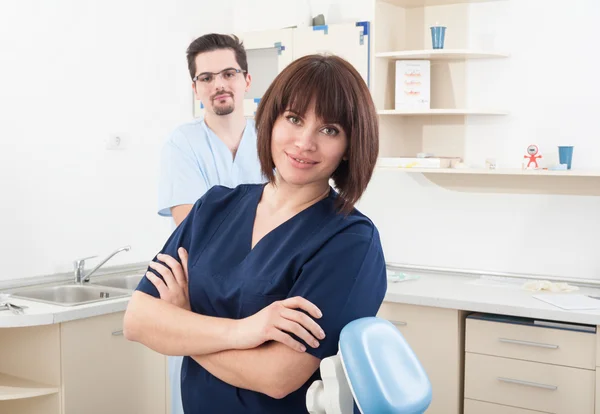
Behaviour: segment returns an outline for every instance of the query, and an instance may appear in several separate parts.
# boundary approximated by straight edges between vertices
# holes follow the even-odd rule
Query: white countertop
[[[130,298],[129,296],[115,299],[75,306],[61,306],[20,299],[12,297],[9,302],[19,306],[27,306],[23,315],[15,315],[11,312],[6,310],[0,311],[0,328],[21,327],[53,324],[123,311],[125,310]]]
[[[491,282],[479,285],[477,277],[419,272],[407,272],[421,276],[418,280],[412,280],[395,283],[389,282],[385,301],[425,306],[518,316],[595,325],[600,325],[600,310],[582,311],[567,311],[533,298],[533,294],[541,293],[522,290],[520,282],[501,285]],[[116,312],[125,311],[130,297],[123,298],[70,307],[58,306],[15,298],[11,298],[11,303],[28,306],[24,315],[15,315],[8,311],[0,311],[0,328],[44,325],[58,323]],[[600,296],[600,289],[596,289],[581,287],[575,294],[591,294]]]
[[[489,313],[585,324],[600,325],[600,310],[565,310],[532,297],[533,295],[550,292],[533,292],[522,289],[522,282],[517,280],[511,283],[483,282],[477,277],[415,272],[405,272],[412,275],[419,275],[421,279],[404,281],[395,283],[388,283],[388,289],[384,300],[388,302],[394,302],[443,308],[458,309],[469,311]],[[600,289],[581,287],[572,294],[589,294],[600,297]]]

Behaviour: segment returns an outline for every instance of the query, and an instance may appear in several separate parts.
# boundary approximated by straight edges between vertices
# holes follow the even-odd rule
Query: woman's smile
[[[309,169],[318,164],[318,162],[311,159],[293,154],[287,153],[286,151],[286,154],[292,166],[296,168],[303,169]]]

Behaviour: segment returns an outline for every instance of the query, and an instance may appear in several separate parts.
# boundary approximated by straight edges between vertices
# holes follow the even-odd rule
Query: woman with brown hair
[[[354,207],[369,183],[378,156],[378,121],[369,90],[358,72],[347,61],[335,56],[311,55],[295,60],[278,75],[261,100],[256,116],[259,158],[262,170],[268,180],[267,184],[243,185],[234,188],[214,187],[196,202],[191,212],[169,239],[133,295],[126,313],[124,329],[126,337],[164,354],[185,356],[182,371],[182,397],[185,413],[306,413],[305,396],[308,387],[317,377],[320,360],[337,353],[340,332],[346,324],[358,318],[376,315],[386,292],[385,262],[378,231],[374,224]],[[330,187],[330,179],[334,181],[336,190]]]

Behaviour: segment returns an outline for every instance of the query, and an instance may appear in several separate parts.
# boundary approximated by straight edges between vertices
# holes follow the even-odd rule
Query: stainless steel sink
[[[11,292],[11,296],[24,299],[63,306],[73,306],[131,296],[131,292],[121,289],[96,285],[62,284],[64,285],[45,286],[20,289]]]
[[[98,286],[104,286],[134,291],[143,277],[143,274],[137,273],[129,273],[131,274],[117,275],[100,276],[91,279],[91,284]]]

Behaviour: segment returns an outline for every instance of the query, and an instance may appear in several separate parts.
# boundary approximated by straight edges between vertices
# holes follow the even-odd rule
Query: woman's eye
[[[336,129],[331,127],[327,127],[322,130],[326,135],[334,136],[338,134],[340,132]]]
[[[300,119],[299,121],[298,117],[290,115],[286,118],[293,124],[297,124],[296,125],[300,123]]]

